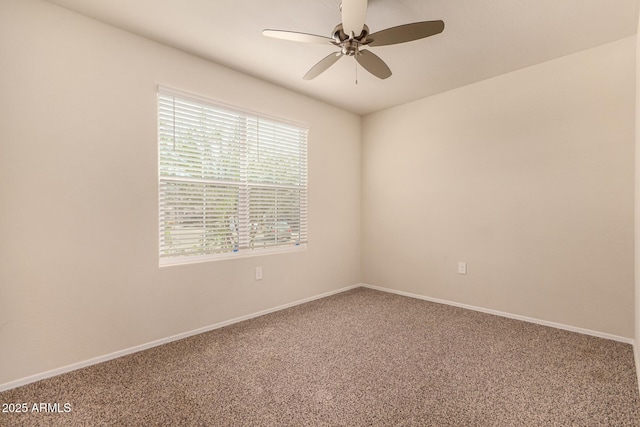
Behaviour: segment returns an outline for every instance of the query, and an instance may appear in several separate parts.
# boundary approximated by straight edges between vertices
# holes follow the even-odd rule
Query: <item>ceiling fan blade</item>
[[[360,65],[372,74],[377,77],[381,79],[385,79],[391,76],[392,72],[384,61],[379,57],[368,50],[362,50],[354,57]]]
[[[305,80],[311,80],[318,76],[329,68],[343,56],[341,52],[336,52],[330,54],[324,58],[316,64],[307,72],[303,78]]]
[[[355,37],[359,36],[363,29],[365,23],[367,8],[367,0],[342,0],[341,10],[343,30],[345,34],[349,36],[352,32]]]
[[[328,44],[333,44],[334,40],[330,38],[321,36],[297,32],[278,30],[265,29],[262,33],[264,36],[281,39],[292,41],[305,43]]]
[[[383,46],[407,42],[427,37],[441,33],[444,29],[444,22],[440,20],[435,21],[428,21],[412,23],[394,27],[379,31],[368,36],[368,38],[373,40],[368,46],[376,47],[377,46]]]

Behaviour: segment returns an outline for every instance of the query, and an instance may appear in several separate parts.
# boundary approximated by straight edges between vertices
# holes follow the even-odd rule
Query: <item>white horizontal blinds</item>
[[[239,190],[237,186],[228,186],[204,183],[182,182],[170,179],[160,179],[160,241],[161,257],[168,257],[223,253],[231,252],[238,249],[239,242],[238,225],[238,210]]]
[[[158,93],[160,225],[160,257],[166,259],[181,257],[223,254],[255,250],[261,248],[296,245],[307,242],[306,186],[307,182],[306,129],[227,109],[161,89]]]
[[[160,94],[159,99],[160,175],[189,178],[200,178],[208,180],[240,182],[241,150],[237,141],[244,138],[244,120],[236,114],[225,113],[197,103],[179,99],[173,96]]]
[[[291,126],[260,118],[249,120],[248,148],[249,221],[252,225],[249,242],[251,247],[265,247],[307,243],[306,189],[307,172],[306,129]]]
[[[169,257],[225,253],[239,249],[239,214],[241,151],[238,142],[244,135],[244,121],[236,114],[222,112],[197,102],[179,98],[169,94],[159,93],[159,120],[160,220],[160,257]]]

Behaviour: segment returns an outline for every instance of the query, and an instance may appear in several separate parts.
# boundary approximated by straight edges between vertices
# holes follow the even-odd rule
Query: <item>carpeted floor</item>
[[[630,345],[363,288],[357,289],[15,389],[0,394],[0,403],[59,402],[62,413],[38,413],[16,414],[0,413],[0,425],[161,426],[503,426],[640,426],[640,405],[632,349]],[[69,402],[71,411],[64,413],[64,404]]]

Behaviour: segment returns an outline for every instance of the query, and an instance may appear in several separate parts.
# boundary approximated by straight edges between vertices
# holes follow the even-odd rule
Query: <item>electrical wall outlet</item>
[[[262,280],[263,276],[263,272],[262,267],[256,267],[255,272],[255,280]]]
[[[461,274],[467,274],[467,266],[466,262],[458,262],[458,273]]]

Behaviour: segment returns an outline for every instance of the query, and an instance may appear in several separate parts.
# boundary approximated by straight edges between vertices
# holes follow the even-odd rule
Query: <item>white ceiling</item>
[[[321,100],[358,114],[365,114],[448,90],[633,35],[637,29],[639,0],[370,0],[366,21],[372,33],[386,28],[411,22],[442,19],[445,23],[444,33],[429,38],[399,45],[370,48],[392,68],[393,76],[380,81],[358,66],[358,85],[355,84],[356,64],[353,58],[344,58],[312,82],[301,78],[315,63],[336,49],[331,46],[301,44],[261,36],[262,29],[280,29],[310,33],[330,37],[331,30],[340,22],[339,0],[47,0],[56,4],[104,22],[180,49],[248,74]]]

